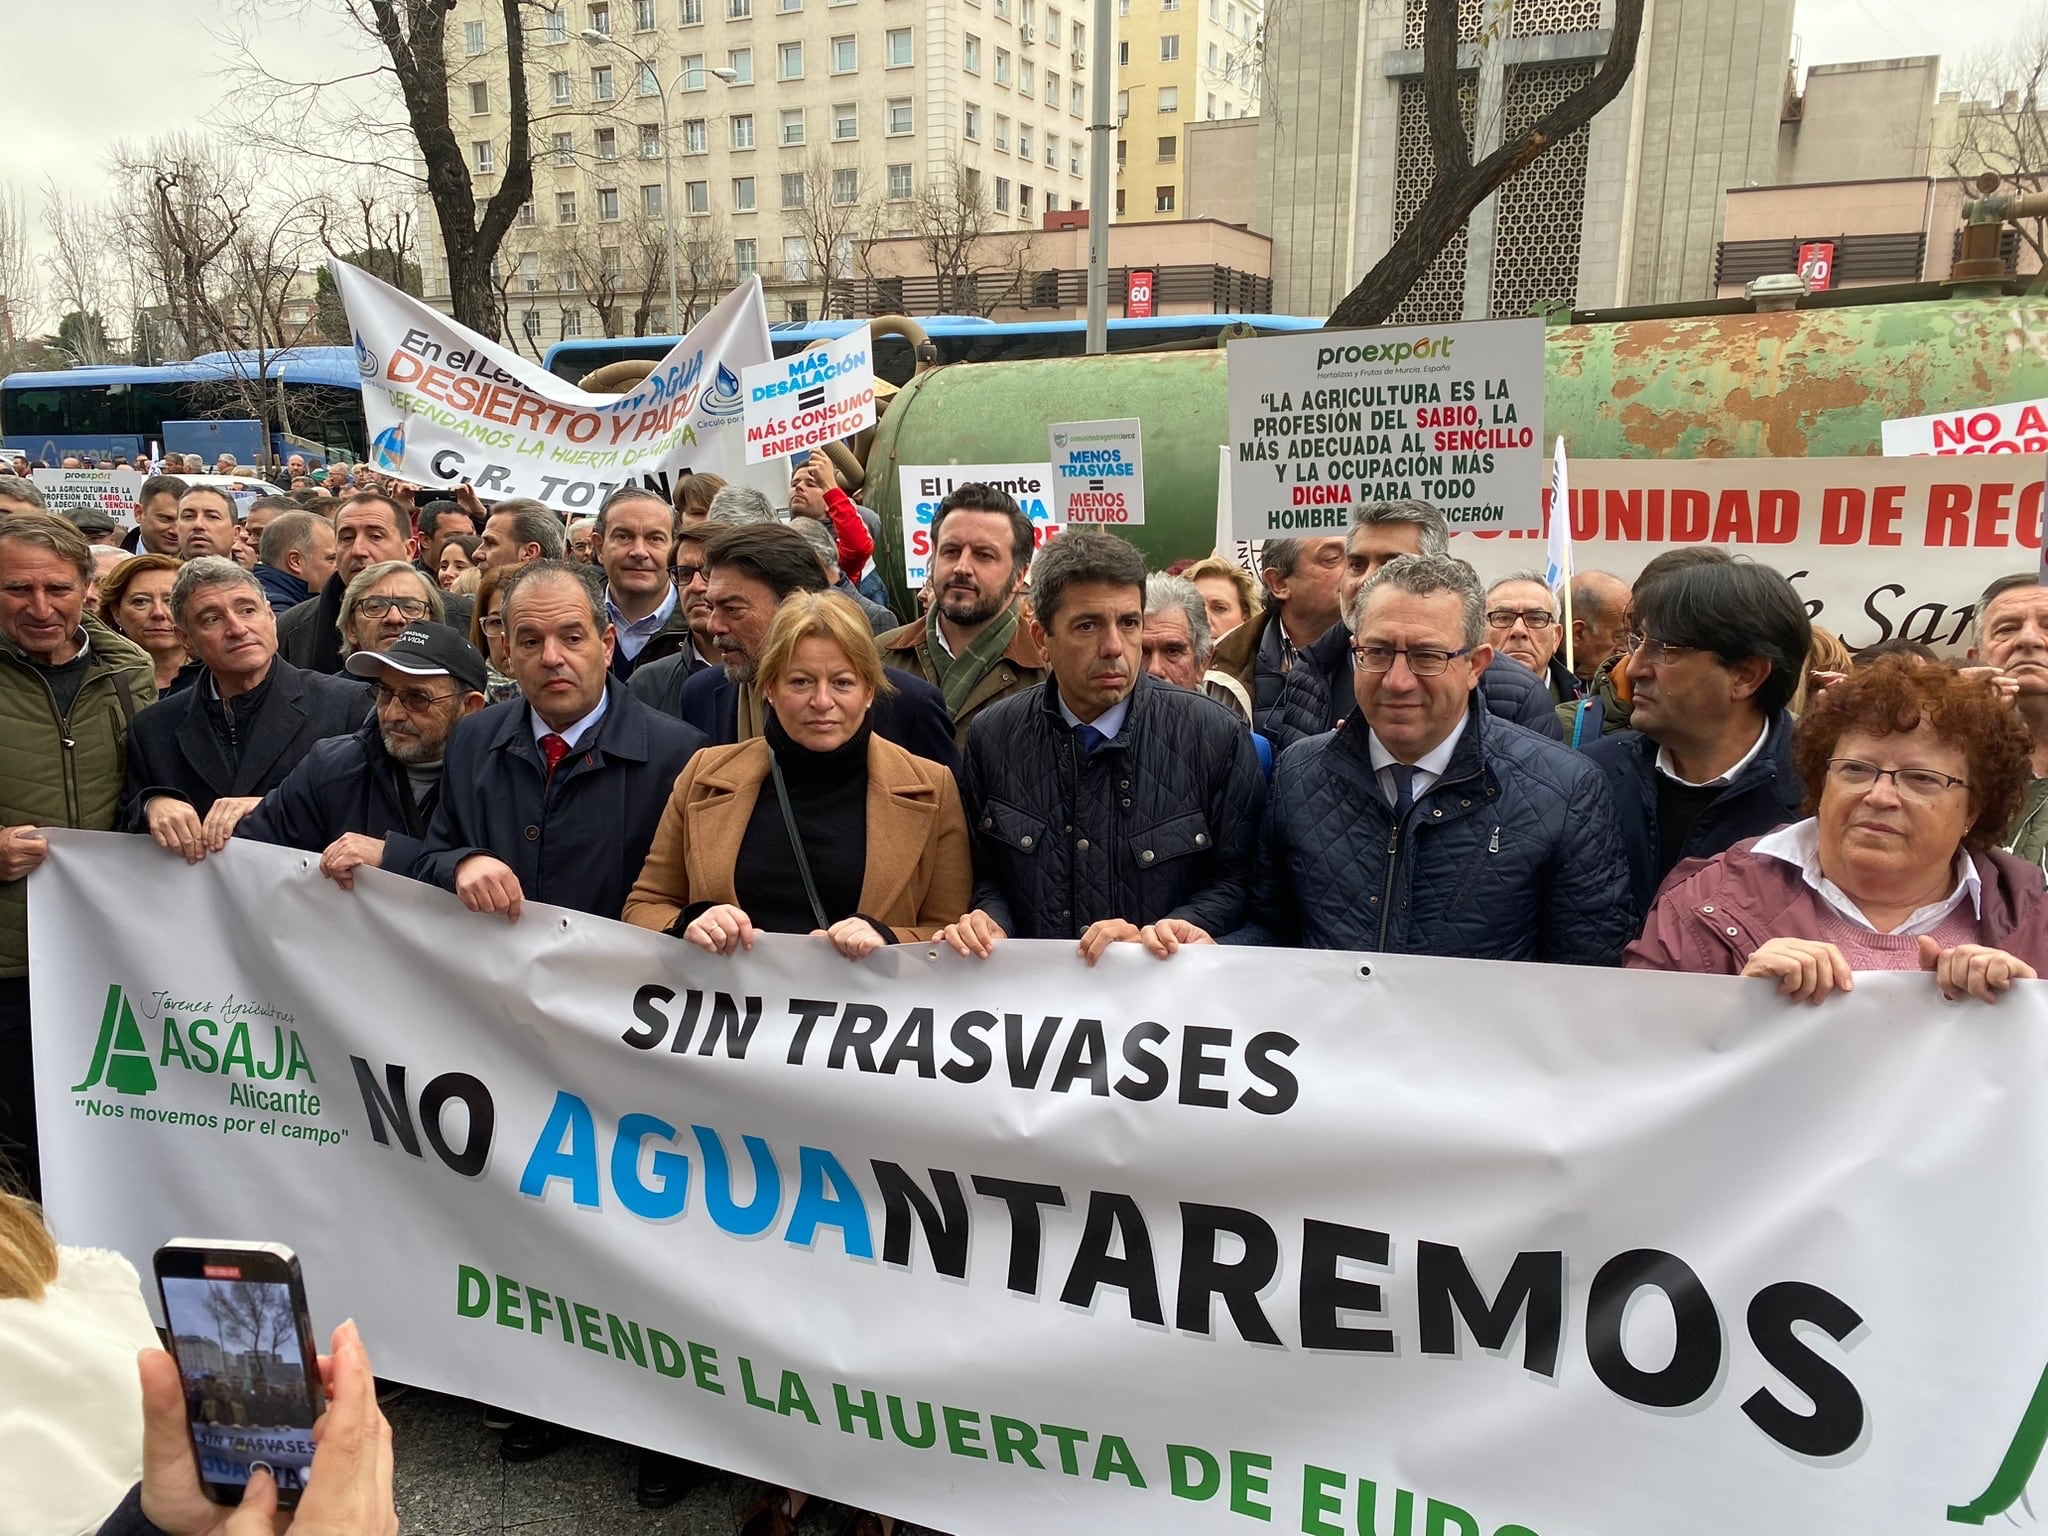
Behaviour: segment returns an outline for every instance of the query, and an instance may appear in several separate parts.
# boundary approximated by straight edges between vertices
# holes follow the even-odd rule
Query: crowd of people
[[[766,932],[817,936],[851,959],[912,939],[982,958],[1013,938],[1063,941],[1091,965],[1116,943],[1168,960],[1186,945],[1275,945],[1765,977],[1785,996],[1816,1003],[1872,969],[1928,972],[1929,997],[1995,999],[2048,962],[2048,591],[2032,570],[1994,583],[1977,607],[1970,655],[1952,661],[1905,643],[1850,657],[1771,567],[1706,546],[1658,556],[1631,582],[1597,571],[1572,577],[1569,611],[1538,572],[1482,584],[1434,507],[1410,500],[1361,507],[1347,535],[1269,541],[1257,575],[1213,554],[1155,571],[1127,540],[1077,528],[1037,548],[1030,519],[998,488],[959,486],[934,516],[929,576],[906,623],[872,569],[878,526],[816,459],[797,472],[786,504],[699,473],[663,495],[625,486],[579,523],[530,500],[431,499],[362,467],[253,502],[150,465],[130,533],[44,512],[32,481],[0,475],[0,1146],[33,1192],[37,1173],[27,974],[26,887],[54,826],[128,830],[195,864],[240,838],[306,850],[344,888],[368,867],[443,886],[473,912],[516,921],[528,901],[608,916],[726,955]],[[671,1503],[702,1471],[651,1452],[640,1460],[639,1501]],[[496,1414],[506,1458],[545,1456],[562,1433],[533,1418]],[[771,1489],[744,1519],[745,1536],[787,1536],[803,1495]]]

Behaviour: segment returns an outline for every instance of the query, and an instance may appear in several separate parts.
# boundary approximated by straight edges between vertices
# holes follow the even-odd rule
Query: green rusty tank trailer
[[[1776,302],[1767,297],[1640,310],[1553,315],[1547,339],[1544,433],[1580,458],[1814,457],[1878,453],[1883,420],[2048,395],[2048,299],[2011,281],[1835,291]],[[1215,349],[929,367],[897,392],[865,451],[866,503],[882,517],[884,576],[898,582],[904,568],[897,468],[904,465],[1043,462],[1050,422],[1137,416],[1144,432],[1146,524],[1123,531],[1157,563],[1207,551],[1213,541],[1220,450],[1227,433],[1226,343]]]

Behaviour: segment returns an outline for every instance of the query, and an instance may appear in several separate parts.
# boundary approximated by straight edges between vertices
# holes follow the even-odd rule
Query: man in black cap
[[[445,746],[457,722],[484,707],[487,669],[483,656],[452,628],[422,621],[405,628],[385,651],[357,651],[348,657],[345,670],[374,684],[376,715],[354,734],[321,742],[235,829],[238,837],[321,853],[321,873],[350,889],[357,868],[365,865],[405,872],[417,854],[439,798]]]

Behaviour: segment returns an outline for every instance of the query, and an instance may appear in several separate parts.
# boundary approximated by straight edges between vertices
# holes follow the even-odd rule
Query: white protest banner
[[[1882,450],[1886,456],[1925,455],[2048,454],[2048,399],[1994,405],[1917,417],[1887,420],[1881,423]]]
[[[865,325],[841,338],[822,343],[803,352],[742,370],[746,451],[750,464],[775,461],[806,452],[873,426],[877,416],[872,329]]]
[[[1137,418],[1051,424],[1048,433],[1055,499],[1054,517],[1063,524],[1109,526],[1141,526],[1145,519],[1141,421]]]
[[[776,505],[788,500],[787,475],[750,467],[742,430],[741,372],[772,356],[759,280],[744,281],[654,365],[648,377],[623,396],[589,394],[356,267],[337,260],[330,264],[353,333],[374,469],[431,489],[469,482],[485,498],[531,497],[563,513],[595,513],[610,490],[625,483],[649,485],[667,495],[681,474],[707,471],[762,490]]]
[[[1345,532],[1356,507],[1380,500],[1421,499],[1441,508],[1453,529],[1524,530],[1541,527],[1544,326],[1539,318],[1274,336],[1232,343],[1228,353],[1229,430],[1233,449],[1232,502],[1237,537],[1249,540]]]
[[[193,868],[138,837],[58,831],[29,888],[35,1058],[47,1204],[56,1231],[142,1260],[173,1233],[277,1239],[300,1254],[316,1331],[354,1315],[382,1373],[964,1534],[1371,1532],[1443,1536],[1923,1536],[2020,1508],[2048,1419],[2048,987],[2023,982],[1998,1005],[1942,1006],[1927,975],[1870,976],[1816,1009],[1732,979],[1322,953],[1189,948],[1167,964],[1117,944],[1091,969],[1065,944],[1010,941],[986,963],[907,943],[852,964],[818,941],[770,935],[739,957],[534,904],[513,925],[376,870],[345,892],[318,876],[316,856],[238,842]]]
[[[134,469],[60,469],[31,469],[30,478],[42,490],[46,509],[61,516],[89,508],[104,512],[122,526],[131,525],[144,476]]]
[[[1011,496],[1032,523],[1035,549],[1059,534],[1061,527],[1052,514],[1052,470],[1048,463],[1029,464],[905,465],[899,467],[899,498],[903,527],[907,586],[915,588],[927,581],[933,544],[931,527],[941,501],[960,486],[975,483],[986,484]]]
[[[1835,631],[1852,650],[1893,638],[1913,639],[1954,654],[1968,647],[1976,600],[1992,579],[2038,568],[2043,490],[2040,460],[1999,455],[1974,457],[1660,460],[1572,460],[1570,468],[1574,570],[1609,572],[1630,581],[1652,557],[1668,549],[1709,542],[1774,567],[1792,579],[1816,622]],[[1546,533],[1539,528],[1522,534],[1455,534],[1450,548],[1489,581],[1545,565]]]

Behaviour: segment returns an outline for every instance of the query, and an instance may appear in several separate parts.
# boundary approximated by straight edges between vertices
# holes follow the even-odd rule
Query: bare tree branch
[[[1457,0],[1426,0],[1423,86],[1432,141],[1436,146],[1436,173],[1424,200],[1384,255],[1334,310],[1327,323],[1334,328],[1381,324],[1398,306],[1481,201],[1559,141],[1582,128],[1623,89],[1634,67],[1645,0],[1617,0],[1608,49],[1591,78],[1519,135],[1505,139],[1497,149],[1474,164],[1459,105],[1460,80],[1456,68]]]

